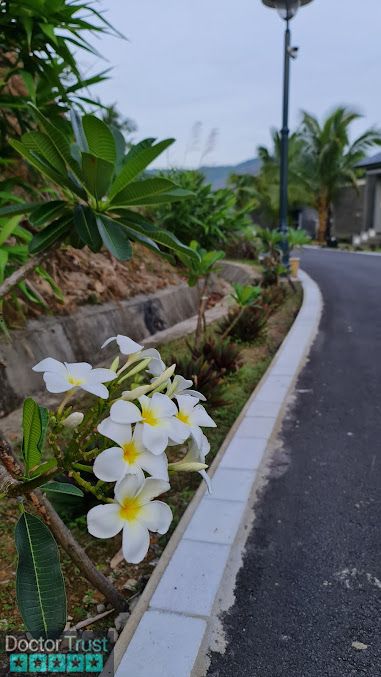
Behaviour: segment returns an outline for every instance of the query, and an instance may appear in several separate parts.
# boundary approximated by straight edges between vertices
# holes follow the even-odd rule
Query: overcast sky
[[[269,143],[269,127],[280,125],[281,101],[283,23],[275,11],[265,7],[260,0],[106,0],[100,0],[100,6],[107,7],[107,18],[128,37],[129,42],[106,36],[98,46],[113,68],[110,80],[92,89],[106,103],[115,102],[122,113],[134,119],[138,126],[137,138],[174,136],[178,141],[160,164],[198,166],[209,134],[214,129],[219,130],[214,150],[203,159],[204,164],[234,164],[255,156],[257,144]],[[302,108],[320,116],[337,104],[347,104],[357,107],[366,116],[355,131],[372,124],[381,124],[381,0],[315,0],[301,10],[292,22],[293,43],[300,48],[298,60],[292,62],[291,99],[291,124],[296,124]],[[192,129],[197,122],[203,123],[199,149],[191,149]],[[86,56],[82,58],[83,68],[91,71],[105,65]]]

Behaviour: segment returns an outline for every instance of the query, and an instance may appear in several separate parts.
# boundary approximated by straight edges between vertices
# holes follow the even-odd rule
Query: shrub
[[[231,238],[232,234],[242,231],[251,223],[247,208],[237,209],[236,197],[230,189],[213,190],[211,185],[205,184],[204,176],[200,172],[194,171],[173,171],[162,175],[176,182],[181,188],[192,191],[193,195],[185,204],[159,205],[150,211],[151,215],[170,231],[187,244],[192,240],[197,240],[204,249],[214,249],[218,246],[222,247]]]

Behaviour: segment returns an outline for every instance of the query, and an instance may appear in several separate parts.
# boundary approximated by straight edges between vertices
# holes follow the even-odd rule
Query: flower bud
[[[84,414],[80,412],[72,412],[63,422],[63,426],[69,429],[76,429],[82,422],[84,418]]]
[[[188,462],[184,460],[174,463],[169,464],[168,467],[169,472],[199,472],[208,468],[207,464],[196,462]]]

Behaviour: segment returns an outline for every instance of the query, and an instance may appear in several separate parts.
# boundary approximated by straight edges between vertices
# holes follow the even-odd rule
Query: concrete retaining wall
[[[31,395],[41,389],[41,376],[31,371],[31,367],[42,358],[50,356],[63,361],[87,361],[93,363],[99,360],[101,344],[110,336],[120,333],[125,334],[138,341],[194,315],[197,311],[198,293],[196,288],[189,288],[186,283],[161,290],[151,295],[139,295],[129,300],[97,306],[86,306],[71,316],[60,316],[29,321],[25,329],[12,332],[12,339],[9,343],[3,339],[0,343],[0,418],[17,407],[25,396]],[[110,348],[109,354],[116,351]]]
[[[198,300],[198,292],[196,287],[190,288],[185,283],[167,288],[150,295],[139,295],[128,300],[104,304],[97,306],[85,306],[72,315],[68,316],[43,317],[38,320],[29,321],[24,330],[13,331],[10,343],[4,339],[0,341],[0,419],[17,408],[25,397],[41,391],[41,375],[33,372],[30,368],[43,358],[49,356],[66,362],[87,361],[93,364],[99,364],[101,357],[106,361],[115,353],[115,347],[111,347],[100,354],[100,347],[107,338],[118,333],[125,334],[139,342],[153,335],[164,335],[166,330],[197,314]],[[220,277],[230,282],[250,283],[258,274],[251,266],[232,262],[222,262],[220,268]],[[226,287],[220,279],[214,278],[211,283],[211,288],[226,293]]]

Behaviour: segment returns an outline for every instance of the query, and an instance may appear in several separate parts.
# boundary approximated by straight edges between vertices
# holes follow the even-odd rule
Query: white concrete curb
[[[214,462],[213,495],[205,495],[203,488],[196,494],[194,507],[185,516],[185,527],[174,533],[176,545],[167,555],[164,568],[156,573],[159,577],[154,588],[150,588],[139,622],[126,628],[120,639],[126,648],[122,657],[115,651],[116,677],[190,677],[202,643],[233,544],[244,516],[248,499],[255,482],[257,471],[271,437],[277,428],[287,398],[304,363],[318,329],[322,305],[321,295],[318,286],[303,272],[299,272],[305,294],[302,307],[290,331],[265,375],[245,407],[221,451]]]

